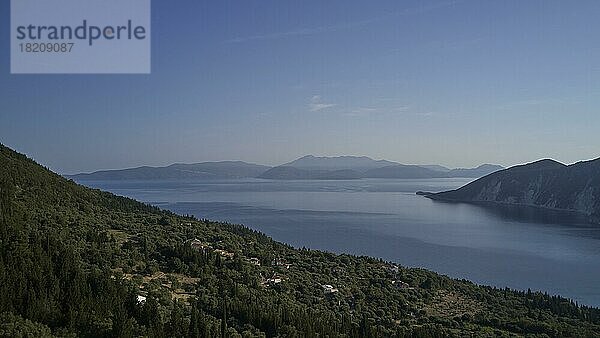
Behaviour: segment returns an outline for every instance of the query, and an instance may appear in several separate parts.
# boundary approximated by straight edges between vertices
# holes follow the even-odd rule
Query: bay
[[[190,214],[200,218],[243,224],[293,246],[377,257],[396,262],[405,266],[426,268],[456,278],[464,278],[480,284],[524,290],[531,289],[569,297],[583,304],[600,306],[600,227],[586,223],[586,219],[575,214],[530,208],[474,205],[470,204],[436,202],[415,194],[416,190],[435,192],[458,188],[470,181],[466,179],[425,179],[421,180],[375,179],[323,181],[278,181],[255,179],[176,181],[80,181],[84,185],[109,191],[168,209],[180,214]]]

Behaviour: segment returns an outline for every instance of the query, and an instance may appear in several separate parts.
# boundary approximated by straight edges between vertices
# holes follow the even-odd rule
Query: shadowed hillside
[[[576,211],[589,216],[592,221],[600,222],[600,159],[582,162],[567,166],[555,161],[547,159],[524,165],[517,166],[491,174],[475,181],[457,190],[428,195],[432,199],[452,201],[475,202],[489,202],[542,207],[546,208]]]
[[[454,280],[425,270],[401,267],[378,259],[292,248],[242,226],[180,216],[125,198],[80,186],[55,174],[8,148],[0,146],[0,313],[0,337],[25,336],[46,337],[55,336],[120,337],[142,336],[159,337],[409,337],[482,336],[597,336],[600,331],[600,313],[597,309],[579,306],[564,298],[533,292],[522,292],[478,286],[466,281]]]

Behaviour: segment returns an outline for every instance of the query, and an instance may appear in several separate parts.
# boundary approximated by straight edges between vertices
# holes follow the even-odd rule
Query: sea
[[[395,262],[403,266],[425,268],[454,278],[467,279],[479,284],[523,290],[537,290],[570,298],[581,304],[600,307],[600,226],[588,224],[586,218],[575,214],[532,208],[437,202],[415,194],[418,191],[438,192],[457,188],[468,183],[469,179],[453,178],[449,179],[383,179],[291,181],[243,179],[179,181],[78,181],[86,186],[98,188],[146,202],[177,213],[193,215],[199,218],[242,224],[266,234],[274,239],[291,245],[340,253],[372,256]]]

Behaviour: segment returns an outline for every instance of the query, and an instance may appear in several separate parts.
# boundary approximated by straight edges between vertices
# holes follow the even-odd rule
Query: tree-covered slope
[[[244,227],[175,215],[131,200],[77,185],[49,171],[10,149],[0,145],[0,336],[166,337],[388,337],[497,336],[600,336],[600,312],[596,309],[579,306],[568,300],[535,292],[522,292],[478,286],[466,281],[454,280],[425,270],[404,268],[377,259],[292,248]]]
[[[600,159],[590,161],[580,162],[568,166],[552,160],[542,160],[528,164],[517,166],[491,174],[456,190],[428,195],[428,197],[435,199],[453,201],[482,202],[491,202],[532,206],[576,211],[589,215],[592,221],[600,222]]]

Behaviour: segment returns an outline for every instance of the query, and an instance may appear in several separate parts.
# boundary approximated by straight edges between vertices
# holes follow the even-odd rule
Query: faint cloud
[[[531,109],[554,106],[569,104],[576,104],[581,102],[581,99],[578,97],[562,98],[552,97],[535,97],[506,102],[495,106],[493,108],[502,110],[519,109]]]
[[[400,106],[398,107],[392,108],[391,111],[394,112],[405,112],[409,110],[409,106]]]
[[[562,102],[560,100],[542,99],[532,98],[534,99],[529,99],[520,101],[516,101],[511,104],[516,105],[535,106],[551,103],[554,101]]]
[[[476,46],[486,40],[482,35],[477,37],[460,39],[458,40],[436,40],[425,43],[423,46],[428,47],[433,47],[441,49],[454,50],[459,50]],[[396,51],[405,52],[405,49],[397,49]]]
[[[380,97],[375,99],[375,100],[381,102],[395,102],[400,101],[400,99],[395,97]]]
[[[360,107],[352,111],[352,112],[357,113],[371,113],[377,111],[377,109],[375,108]]]
[[[272,112],[268,112],[262,111],[264,112],[258,112],[257,115],[259,118],[266,118],[272,116],[273,114]]]
[[[389,19],[404,16],[416,15],[444,8],[453,6],[466,0],[454,0],[428,5],[424,5],[399,11],[392,12],[385,15],[363,20],[356,21],[333,25],[315,27],[311,28],[304,28],[282,32],[275,32],[263,34],[235,37],[224,41],[226,43],[241,43],[250,41],[279,39],[282,38],[298,36],[304,36],[350,29]]]
[[[426,111],[424,112],[419,112],[415,114],[416,116],[423,117],[431,117],[435,115],[435,113],[434,112]]]
[[[266,34],[240,37],[225,40],[225,43],[238,43],[256,40],[265,40],[276,39],[295,36],[310,35],[322,32],[328,31],[332,26],[322,26],[324,27],[307,28],[289,31],[283,32],[278,32]]]
[[[346,113],[343,114],[347,116],[358,117],[369,116],[374,114],[385,113],[402,113],[408,111],[409,107],[407,106],[401,106],[397,107],[360,107],[353,109]]]
[[[359,107],[343,114],[343,115],[355,117],[370,115],[371,114],[377,112],[377,108],[365,107]]]
[[[322,100],[321,96],[317,95],[316,95],[311,98],[309,103],[308,105],[309,109],[311,112],[315,112],[330,108],[336,106],[337,104],[330,103],[326,103],[322,102]]]

